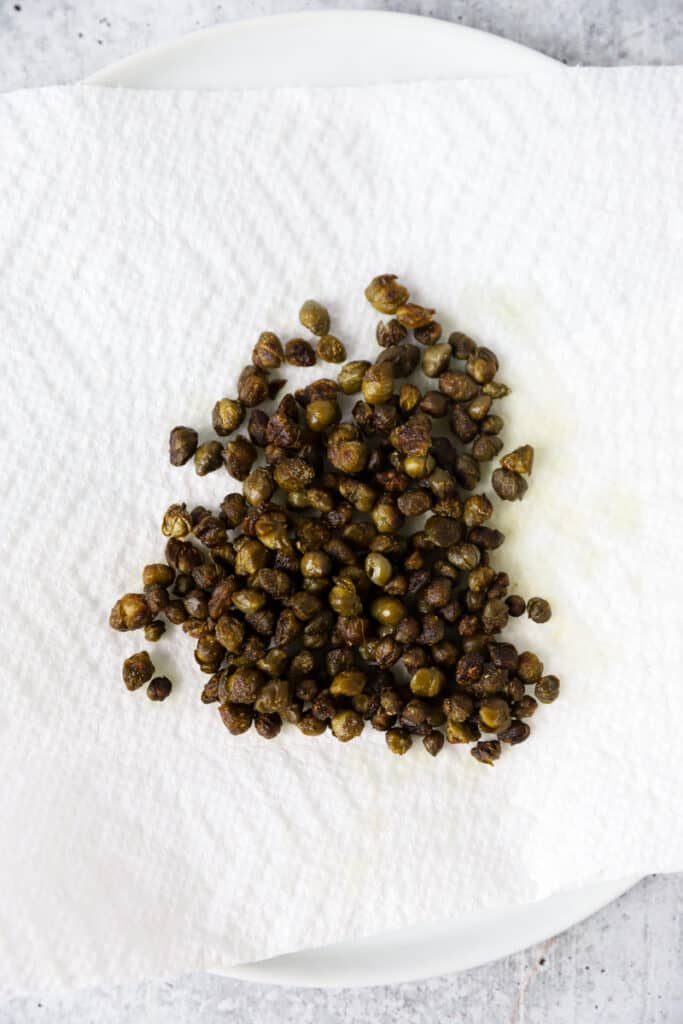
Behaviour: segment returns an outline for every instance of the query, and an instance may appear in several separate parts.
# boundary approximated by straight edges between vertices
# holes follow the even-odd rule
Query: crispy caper
[[[331,721],[331,727],[333,735],[342,742],[347,742],[359,736],[363,729],[364,725],[364,721],[361,715],[357,712],[353,710],[344,710],[337,712]]]
[[[425,667],[417,670],[412,676],[410,682],[410,687],[412,691],[416,696],[424,698],[432,698],[437,696],[441,691],[445,684],[445,675],[441,669],[434,667]]]
[[[477,383],[484,384],[492,381],[498,369],[498,361],[494,353],[485,347],[480,347],[473,353],[469,357],[467,361],[467,371]]]
[[[450,346],[446,343],[432,344],[423,352],[421,363],[423,373],[430,378],[437,378],[446,370],[449,365],[452,353]]]
[[[154,673],[154,667],[147,651],[141,651],[127,658],[123,663],[123,668],[122,672],[124,684],[128,690],[133,691],[141,687],[151,679]]]
[[[396,532],[403,524],[404,518],[393,499],[386,494],[375,504],[370,514],[373,522],[377,530],[380,534],[388,534]]]
[[[363,375],[361,388],[365,401],[372,405],[387,402],[393,393],[394,375],[391,362],[381,362],[370,366]]]
[[[357,670],[344,670],[335,675],[330,685],[330,691],[332,695],[349,696],[355,696],[363,692],[366,684],[366,676],[364,672]]]
[[[500,743],[497,739],[490,741],[480,741],[472,748],[470,752],[473,757],[480,762],[492,766],[499,759],[501,751]]]
[[[284,360],[284,353],[281,342],[278,336],[272,332],[267,331],[260,334],[252,353],[252,361],[257,368],[266,371],[279,368]]]
[[[534,597],[527,602],[527,613],[530,619],[537,623],[545,623],[551,618],[552,612],[549,602],[542,598]]]
[[[383,587],[391,578],[393,571],[392,565],[388,558],[379,553],[372,552],[367,555],[365,562],[365,571],[370,581],[378,586]]]
[[[287,341],[285,345],[285,359],[290,365],[302,367],[303,366],[314,366],[316,359],[315,351],[309,342],[301,338],[294,338]]]
[[[452,332],[449,336],[448,341],[453,351],[455,358],[461,360],[466,360],[475,352],[477,347],[475,342],[468,336],[461,332]]]
[[[404,604],[396,598],[383,596],[375,599],[371,606],[371,613],[372,617],[382,624],[393,626],[396,625],[406,616],[407,612]]]
[[[355,585],[350,579],[338,578],[328,595],[328,600],[331,607],[337,614],[344,616],[356,616],[361,614],[362,610],[362,603],[358,595]]]
[[[404,728],[391,728],[385,733],[387,746],[392,753],[399,755],[403,755],[409,750],[412,745],[412,737]]]
[[[306,421],[308,428],[316,432],[322,432],[339,421],[341,416],[339,405],[334,399],[322,399],[309,402],[305,409]]]
[[[323,336],[328,333],[330,325],[330,318],[327,309],[321,304],[314,300],[307,300],[302,306],[299,312],[299,319],[302,325],[316,335]]]
[[[534,694],[537,700],[545,704],[551,703],[559,697],[560,683],[558,677],[550,674],[539,679],[534,688]]]
[[[520,654],[518,664],[517,673],[526,685],[532,685],[540,680],[543,674],[543,664],[536,654],[529,651],[525,651]]]
[[[203,476],[220,468],[222,461],[223,449],[219,441],[209,441],[197,447],[194,456],[194,464],[197,475]]]
[[[342,342],[336,336],[329,334],[325,334],[318,342],[316,346],[316,353],[321,360],[332,363],[342,363],[346,357],[346,351]]]
[[[369,302],[380,312],[387,314],[394,314],[400,306],[406,302],[409,296],[408,290],[398,282],[396,275],[390,274],[383,274],[373,279],[365,290],[365,295]]]
[[[340,388],[343,393],[348,395],[356,393],[361,390],[364,375],[371,365],[367,360],[347,362],[341,369],[338,378],[338,383]]]
[[[501,698],[490,697],[482,699],[479,709],[479,720],[482,727],[486,732],[498,732],[507,728],[511,720],[510,708],[506,701]]]
[[[188,462],[195,452],[198,444],[198,436],[196,431],[192,428],[181,426],[177,426],[172,429],[170,433],[169,444],[169,453],[171,465],[180,466]]]
[[[303,554],[300,561],[300,569],[302,576],[309,578],[324,578],[328,577],[332,569],[332,560],[326,552],[319,550],[312,550]]]
[[[172,682],[166,677],[161,676],[154,678],[150,681],[146,692],[149,699],[153,701],[163,701],[170,695],[172,688]]]
[[[214,431],[220,436],[226,436],[238,428],[244,419],[245,411],[244,407],[240,401],[228,398],[224,398],[215,403],[212,414],[212,423]]]
[[[493,488],[501,499],[509,501],[514,501],[522,499],[527,489],[527,483],[523,476],[511,470],[500,468],[493,471],[491,483]]]
[[[250,472],[243,483],[243,487],[244,497],[251,506],[259,506],[269,501],[274,492],[275,486],[271,472],[267,468],[259,467]]]

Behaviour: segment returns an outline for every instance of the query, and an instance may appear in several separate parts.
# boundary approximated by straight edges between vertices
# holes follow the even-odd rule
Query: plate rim
[[[526,934],[522,943],[511,947],[509,943],[499,942],[491,957],[485,960],[475,953],[458,957],[457,966],[448,966],[448,961],[455,959],[446,955],[435,963],[435,969],[398,968],[391,963],[384,967],[381,978],[365,978],[348,981],[333,980],[326,966],[322,975],[311,976],[304,967],[296,968],[295,959],[300,955],[353,944],[364,940],[347,940],[325,946],[305,948],[290,953],[237,965],[212,972],[238,980],[272,985],[328,989],[362,988],[418,982],[434,977],[466,971],[491,964],[559,936],[592,917],[627,893],[646,876],[637,875],[610,881],[587,883],[572,889],[562,890],[533,903],[513,905],[507,908],[510,912],[521,911],[525,908],[538,907],[555,899],[596,889],[603,894],[581,911],[577,918],[574,913],[566,913],[549,931],[546,925],[539,925]],[[397,929],[365,937],[369,939],[401,934],[412,929]],[[435,929],[448,926],[447,921],[431,923],[431,927]],[[605,900],[605,889],[610,893]],[[417,930],[426,926],[415,926]]]
[[[367,9],[348,10],[334,8],[319,10],[283,12],[223,22],[186,33],[167,41],[144,48],[128,56],[110,63],[85,78],[82,84],[112,87],[127,87],[119,78],[133,73],[149,61],[162,60],[182,51],[188,46],[200,45],[207,39],[252,29],[260,30],[267,23],[271,30],[279,25],[291,25],[338,20],[355,21],[366,26],[375,21],[420,25],[420,31],[445,31],[488,46],[495,46],[500,52],[528,59],[540,67],[557,68],[565,67],[562,62],[530,47],[490,32],[440,18],[399,11]],[[165,86],[127,86],[136,89],[174,88]],[[510,73],[529,73],[522,70]],[[213,91],[200,87],[200,91]]]
[[[526,74],[536,69],[557,69],[563,67],[561,62],[515,41],[456,22],[407,12],[367,9],[354,10],[332,9],[323,10],[283,12],[225,22],[190,32],[144,49],[106,65],[83,80],[83,84],[110,87],[136,88],[147,90],[175,88],[171,85],[149,86],[124,81],[150,64],[177,56],[181,61],[188,48],[201,47],[207,39],[228,38],[236,32],[266,29],[271,32],[281,26],[312,25],[343,19],[357,24],[359,31],[366,31],[373,24],[409,24],[421,32],[447,32],[456,42],[464,40],[495,50],[495,56],[504,63],[505,55],[529,61],[529,68],[501,70],[502,74]],[[400,967],[391,962],[382,966],[373,977],[350,980],[336,980],[328,974],[312,977],[305,967],[296,968],[295,959],[314,949],[303,949],[271,958],[225,968],[219,967],[207,970],[235,979],[280,985],[295,985],[307,988],[346,988],[417,981],[434,975],[471,969],[513,954],[563,932],[603,909],[638,882],[640,877],[602,883],[596,888],[604,894],[582,909],[578,918],[569,913],[530,930],[515,944],[500,942],[485,961],[476,953],[448,957],[448,952],[432,969]],[[339,947],[339,955],[343,956],[342,948],[364,940],[348,940],[327,946],[314,947],[317,951]],[[412,929],[397,929],[366,938],[405,934]],[[432,923],[431,928],[448,927],[449,921]],[[218,91],[220,87],[200,87],[199,91]],[[495,73],[485,69],[484,76]]]

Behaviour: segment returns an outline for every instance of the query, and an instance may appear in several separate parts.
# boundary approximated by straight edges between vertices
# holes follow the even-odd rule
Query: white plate
[[[370,11],[323,11],[288,14],[224,24],[142,52],[106,68],[87,79],[90,83],[140,88],[183,88],[196,89],[255,88],[288,85],[361,84],[386,81],[445,79],[516,74],[557,67],[556,61],[505,39],[452,23],[410,15]]]
[[[314,84],[318,85],[361,84],[373,82],[521,74],[559,66],[550,58],[498,37],[447,22],[389,12],[335,11],[291,14],[225,24],[130,57],[91,76],[88,83],[135,88],[215,89]],[[233,977],[263,982],[305,986],[351,986],[396,983],[474,967],[524,948],[562,931],[609,903],[636,882],[632,879],[592,885],[527,906],[462,915],[458,921],[419,927],[295,953],[231,969]]]

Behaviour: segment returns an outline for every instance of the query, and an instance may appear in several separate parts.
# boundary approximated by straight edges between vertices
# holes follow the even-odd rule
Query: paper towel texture
[[[0,98],[0,343],[3,352],[0,406],[4,528],[0,548],[3,583],[0,736],[0,983],[17,989],[201,970],[456,914],[465,909],[532,900],[583,881],[683,868],[681,708],[682,430],[683,70],[561,71],[528,79],[220,94],[135,93],[82,86]],[[528,496],[496,514],[509,539],[496,561],[510,573],[515,591],[550,598],[555,615],[547,627],[517,621],[510,633],[563,679],[562,700],[535,715],[532,738],[489,770],[455,747],[433,760],[417,748],[399,760],[371,730],[352,744],[306,739],[289,727],[272,744],[250,734],[233,739],[198,697],[203,681],[183,634],[149,648],[158,671],[175,680],[174,694],[162,707],[123,689],[119,664],[144,638],[109,632],[107,614],[118,594],[139,588],[139,569],[162,555],[161,515],[173,499],[214,506],[236,484],[222,471],[204,479],[167,465],[167,431],[178,422],[197,426],[207,438],[213,400],[229,394],[260,330],[293,336],[300,302],[311,295],[325,300],[352,359],[372,350],[375,317],[361,294],[370,277],[387,269],[401,274],[417,300],[436,306],[447,329],[460,328],[496,350],[513,393],[504,405],[506,447],[532,442],[538,455]]]

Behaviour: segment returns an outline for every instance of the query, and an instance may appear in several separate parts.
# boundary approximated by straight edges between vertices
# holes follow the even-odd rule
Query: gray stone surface
[[[294,9],[373,8],[411,12],[451,20],[509,37],[571,64],[608,65],[678,63],[683,62],[683,6],[680,0],[288,0],[165,0],[118,0],[90,3],[85,0],[0,0],[0,90],[74,81],[130,53],[219,22]]]
[[[185,1024],[198,1019],[204,1024],[233,1021],[243,1024],[354,1024],[360,1022],[415,1024],[590,1024],[681,1024],[683,1020],[683,875],[649,878],[599,914],[546,943],[476,970],[409,985],[339,991],[288,989],[253,985],[205,975],[86,990],[67,995],[0,996],[0,1024]],[[389,8],[453,20],[512,38],[572,64],[662,64],[683,62],[683,6],[680,0],[373,0],[307,0],[289,5],[275,0],[167,0],[163,5],[149,0],[116,0],[112,3],[60,2],[53,0],[2,0],[0,7],[0,91],[74,81],[134,51],[222,21],[298,8]]]

